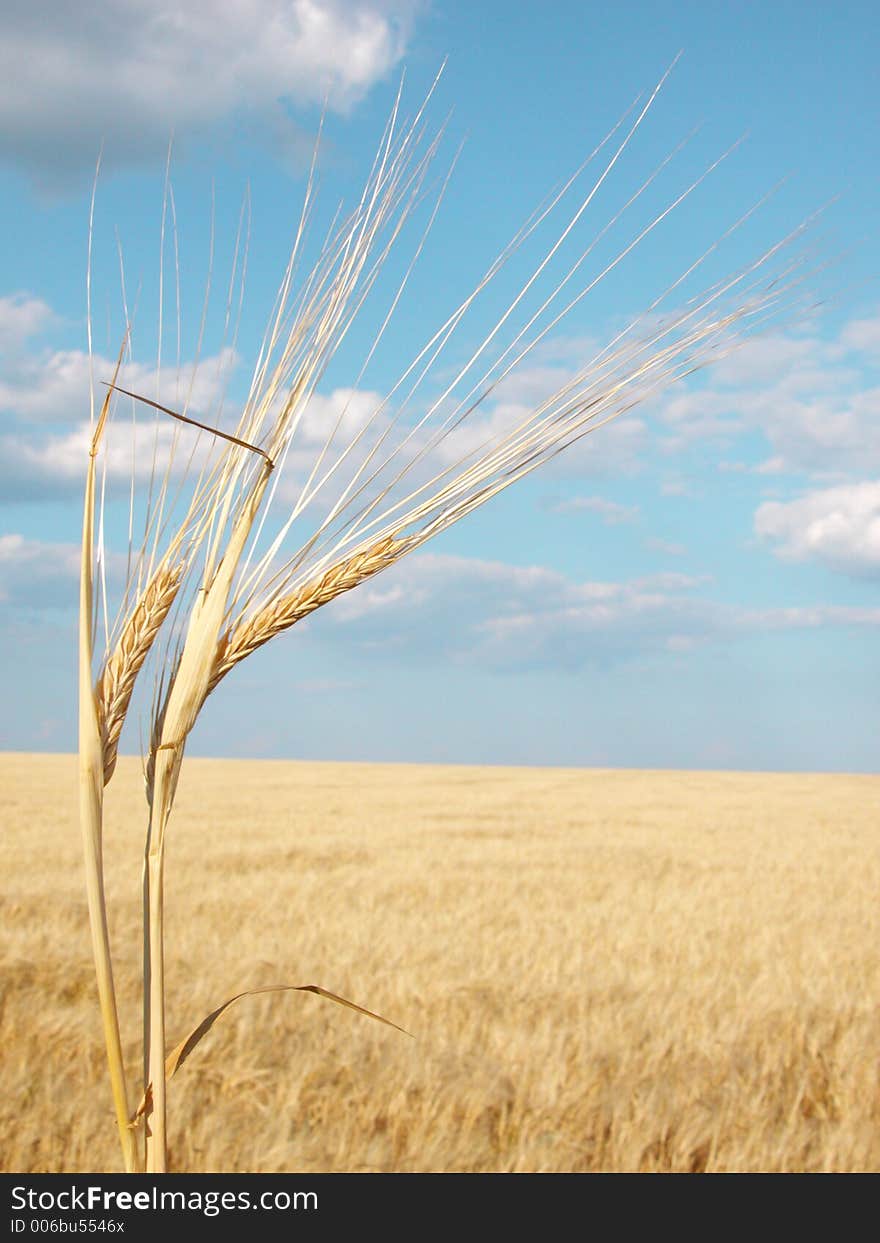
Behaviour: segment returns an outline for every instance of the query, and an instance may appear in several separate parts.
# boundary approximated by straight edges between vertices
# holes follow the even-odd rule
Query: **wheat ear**
[[[399,559],[409,547],[410,540],[388,536],[369,547],[362,549],[296,590],[272,602],[222,636],[219,641],[215,668],[208,686],[208,695],[235,665],[276,636],[338,596],[350,590]]]
[[[96,684],[95,693],[100,715],[103,753],[103,779],[105,785],[111,780],[116,764],[119,738],[131,698],[137,676],[176,597],[184,568],[182,563],[160,566],[154,574],[123,630],[114,650]]]

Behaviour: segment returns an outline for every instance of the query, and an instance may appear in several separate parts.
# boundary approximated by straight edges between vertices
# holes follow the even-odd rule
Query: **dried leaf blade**
[[[406,1035],[411,1036],[406,1030],[388,1019],[320,986],[312,984],[295,986],[282,984],[265,986],[244,990],[232,996],[211,1012],[168,1054],[165,1064],[166,1081],[171,1079],[225,1011],[237,1001],[244,997],[275,992],[310,992],[390,1027]],[[147,1089],[132,1120],[132,1125],[136,1125],[142,1116],[150,1112],[152,1101],[152,1083]]]

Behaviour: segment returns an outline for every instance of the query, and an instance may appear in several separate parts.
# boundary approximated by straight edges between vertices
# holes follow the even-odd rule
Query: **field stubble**
[[[190,759],[185,767],[168,848],[168,1036],[173,1043],[223,999],[242,988],[275,983],[317,983],[387,1016],[416,1035],[410,1039],[306,993],[247,997],[226,1013],[169,1087],[170,1169],[304,1171],[877,1170],[880,1166],[880,781],[878,777],[316,764]],[[5,1056],[0,1166],[17,1172],[117,1169],[119,1157],[95,998],[76,814],[74,757],[0,755],[0,806],[7,854],[0,1032]],[[122,1027],[134,1081],[138,1067],[141,849],[146,815],[138,760],[122,758],[107,798],[107,872]]]

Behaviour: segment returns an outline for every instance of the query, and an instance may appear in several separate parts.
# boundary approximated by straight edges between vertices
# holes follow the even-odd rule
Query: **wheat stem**
[[[93,941],[117,1117],[128,1170],[139,1165],[129,1119],[112,976],[101,858],[102,789],[113,774],[121,731],[137,678],[161,628],[171,633],[160,659],[145,776],[149,809],[143,872],[143,1103],[136,1116],[146,1115],[144,1165],[151,1174],[168,1170],[164,924],[165,838],[189,735],[208,696],[231,669],[281,632],[383,570],[594,430],[721,354],[726,343],[787,299],[792,284],[785,270],[766,284],[758,274],[790,238],[660,318],[658,310],[716,247],[717,242],[546,400],[488,426],[475,443],[455,441],[459,429],[571,311],[687,198],[717,166],[715,162],[598,264],[594,276],[584,264],[673,157],[669,154],[570,263],[564,255],[598,193],[624,155],[663,85],[664,76],[606,153],[599,174],[570,211],[560,204],[581,170],[520,231],[345,444],[351,395],[329,424],[289,506],[261,539],[293,439],[308,441],[307,408],[421,194],[437,139],[426,146],[420,117],[399,134],[399,94],[356,207],[330,229],[314,266],[297,293],[292,284],[312,200],[313,164],[297,235],[234,434],[197,420],[149,398],[137,399],[226,443],[190,477],[189,466],[172,500],[171,460],[158,480],[158,441],[154,441],[142,546],[126,586],[115,643],[92,689],[95,452],[118,375],[109,388],[91,450],[84,515],[80,647],[80,785]],[[409,415],[413,398],[481,292],[557,205],[567,218],[480,339],[446,375],[423,414]],[[355,382],[357,390],[406,285],[426,234],[397,287]],[[291,530],[307,507],[320,500],[323,515],[295,552],[281,552]],[[172,532],[183,483],[194,484],[181,526]],[[624,124],[623,117],[592,154],[602,151]],[[209,310],[206,290],[197,356]],[[166,174],[166,200],[174,216],[173,194]],[[162,269],[160,264],[160,356],[162,332]],[[233,276],[225,312],[229,324]]]
[[[95,489],[95,457],[107,412],[106,402],[94,436],[86,477],[81,555],[79,636],[79,799],[89,917],[100,1009],[116,1120],[126,1171],[135,1172],[138,1166],[135,1138],[129,1126],[128,1094],[118,1019],[104,885],[103,854],[103,814],[104,758],[98,707],[92,684],[93,630],[92,620]]]
[[[146,1150],[146,1169],[148,1173],[163,1173],[167,1171],[165,1048],[164,886],[164,844],[151,833],[145,881],[145,893],[147,905],[147,946],[149,966],[145,983],[145,1002],[148,1031],[147,1069],[145,1084],[153,1084],[152,1107],[147,1119]]]
[[[206,697],[216,657],[218,638],[226,611],[232,581],[261,505],[273,466],[266,462],[240,512],[236,516],[227,546],[212,577],[201,589],[193,609],[179,663],[164,708],[159,740],[154,758],[148,835],[145,920],[149,990],[145,1002],[149,1009],[148,1022],[147,1078],[144,1087],[145,1095],[151,1082],[154,1089],[146,1143],[147,1172],[164,1172],[167,1166],[166,1113],[164,1072],[165,1050],[164,907],[164,854],[165,832],[172,809],[186,741]]]

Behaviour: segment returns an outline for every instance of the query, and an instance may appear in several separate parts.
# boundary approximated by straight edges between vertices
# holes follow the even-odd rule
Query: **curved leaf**
[[[311,985],[270,985],[245,990],[234,995],[208,1014],[168,1055],[165,1063],[166,1081],[171,1079],[224,1012],[235,1002],[243,997],[272,992],[302,991],[316,994],[410,1036],[409,1032],[391,1021],[351,1001],[320,986]],[[152,1105],[152,1083],[147,1088],[130,1125],[137,1125],[141,1117],[149,1113]]]

